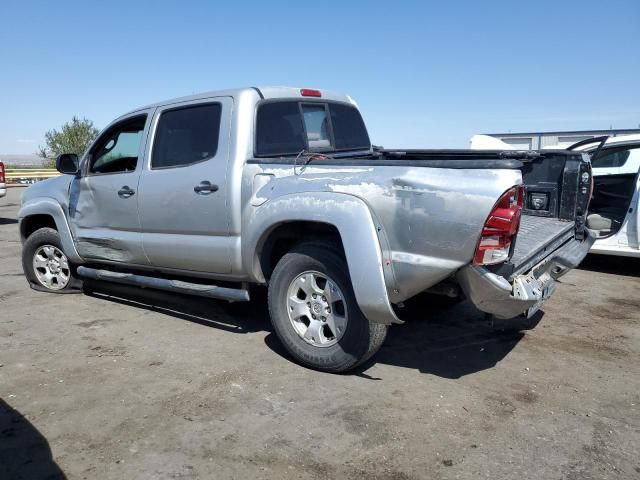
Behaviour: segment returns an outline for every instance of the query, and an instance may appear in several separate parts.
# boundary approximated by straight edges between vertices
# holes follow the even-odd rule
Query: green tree
[[[44,158],[44,162],[46,166],[52,166],[57,156],[64,153],[74,153],[81,157],[98,135],[99,131],[94,125],[92,121],[85,118],[80,119],[74,115],[71,121],[64,124],[60,130],[53,129],[45,133],[46,147],[39,146],[38,155]]]

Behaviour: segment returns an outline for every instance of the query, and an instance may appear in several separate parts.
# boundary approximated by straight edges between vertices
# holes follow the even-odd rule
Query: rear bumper
[[[555,280],[580,264],[595,241],[595,236],[588,230],[587,236],[583,241],[571,240],[548,256],[529,271],[517,276],[510,282],[503,277],[495,274],[483,267],[468,264],[457,273],[457,279],[462,289],[475,306],[482,311],[492,314],[499,318],[511,318],[519,315],[534,307],[538,306],[555,291]]]

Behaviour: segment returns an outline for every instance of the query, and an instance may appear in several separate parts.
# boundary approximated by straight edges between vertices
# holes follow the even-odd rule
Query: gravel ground
[[[30,291],[22,275],[16,217],[21,189],[12,189],[0,202],[0,478],[144,479],[159,478],[315,479],[338,478],[397,479],[429,478],[492,479],[613,479],[640,478],[640,262],[629,259],[590,256],[583,267],[568,274],[540,315],[531,321],[497,321],[491,326],[467,303],[453,307],[413,305],[409,322],[392,328],[380,354],[353,375],[329,375],[305,369],[288,360],[270,328],[263,299],[239,306],[195,298],[106,285],[82,295],[55,295]]]

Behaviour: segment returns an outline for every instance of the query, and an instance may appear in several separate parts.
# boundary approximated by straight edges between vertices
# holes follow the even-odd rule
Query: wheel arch
[[[82,263],[82,259],[77,252],[68,222],[61,205],[55,200],[51,198],[38,198],[25,203],[21,208],[18,214],[20,235],[22,242],[37,229],[45,227],[54,228],[59,233],[64,252],[71,261],[75,263]]]
[[[267,282],[270,268],[274,266],[273,262],[282,252],[292,237],[305,241],[332,241],[344,254],[358,304],[365,315],[372,321],[380,323],[402,323],[394,313],[389,300],[382,264],[382,252],[373,215],[364,201],[352,195],[330,192],[308,192],[281,196],[253,209],[246,216],[242,232],[243,268],[253,280],[263,283]],[[305,234],[304,227],[310,228],[312,234]]]
[[[341,256],[345,256],[342,238],[338,229],[335,225],[323,222],[303,220],[293,220],[277,223],[262,235],[256,251],[262,274],[267,281],[279,260],[296,245],[303,243],[321,243],[335,248]]]
[[[33,214],[21,219],[19,227],[21,239],[22,243],[33,233],[38,229],[47,227],[58,230],[57,225],[53,217],[49,214]]]

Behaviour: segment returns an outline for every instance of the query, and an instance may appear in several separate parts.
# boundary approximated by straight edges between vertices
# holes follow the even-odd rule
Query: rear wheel
[[[316,244],[303,244],[283,256],[276,266],[270,281],[268,294],[270,318],[276,334],[287,350],[298,363],[316,369],[329,372],[343,372],[353,368],[365,361],[378,351],[386,336],[387,326],[368,321],[357,305],[351,285],[345,260],[328,247]]]
[[[80,290],[81,282],[76,276],[74,267],[69,261],[63,250],[58,232],[51,228],[40,228],[28,237],[23,246],[22,261],[24,273],[32,288],[37,290],[58,293],[67,293]]]

